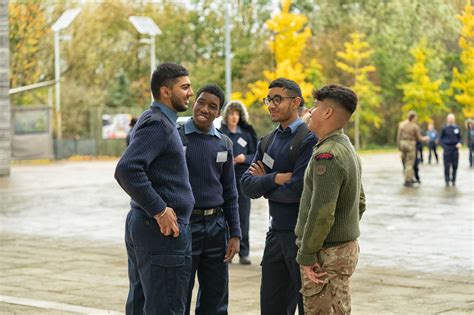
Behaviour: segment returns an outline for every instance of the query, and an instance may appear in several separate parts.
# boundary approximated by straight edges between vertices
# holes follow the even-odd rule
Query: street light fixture
[[[225,72],[226,94],[226,98],[228,102],[231,100],[232,86],[232,79],[231,64],[232,60],[231,45],[231,28],[229,20],[230,20],[230,1],[226,0],[225,5]]]
[[[147,35],[151,37],[148,39],[144,38],[139,41],[142,43],[150,44],[150,62],[151,76],[156,67],[155,46],[155,39],[156,35],[160,35],[162,33],[160,29],[156,24],[150,17],[140,16],[129,16],[129,20],[140,34]]]
[[[62,139],[62,128],[61,105],[60,76],[60,51],[59,47],[60,35],[60,31],[68,27],[81,11],[80,7],[75,9],[70,9],[65,11],[56,22],[52,25],[52,30],[54,33],[54,43],[55,65],[55,82],[56,86],[55,90],[56,98],[56,109],[57,131],[57,139]]]

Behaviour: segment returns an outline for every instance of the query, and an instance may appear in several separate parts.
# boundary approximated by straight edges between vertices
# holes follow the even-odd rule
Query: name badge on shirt
[[[237,141],[238,144],[243,147],[246,147],[247,143],[248,142],[241,137],[239,137],[239,139]]]
[[[264,153],[263,159],[263,163],[268,167],[271,169],[273,169],[274,161],[274,159],[270,157],[267,153]]]
[[[218,152],[217,155],[216,162],[219,163],[225,162],[227,161],[227,157],[228,153],[227,151],[220,151],[222,152]]]
[[[453,130],[454,134],[459,134],[459,130],[460,129],[456,128]]]

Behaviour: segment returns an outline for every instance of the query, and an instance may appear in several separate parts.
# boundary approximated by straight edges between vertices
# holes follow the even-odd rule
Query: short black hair
[[[277,78],[270,83],[269,88],[269,89],[277,87],[282,88],[283,88],[288,91],[289,91],[288,95],[294,97],[299,97],[301,98],[300,107],[304,106],[304,101],[301,90],[300,86],[294,81],[289,79],[283,78]]]
[[[312,93],[314,98],[319,101],[323,101],[325,99],[330,99],[336,102],[340,105],[351,114],[354,113],[357,107],[358,98],[355,92],[349,88],[341,85],[331,84],[333,85],[327,85]]]
[[[408,120],[411,121],[417,117],[417,115],[415,111],[412,110],[408,112]]]
[[[214,84],[207,84],[205,85],[199,89],[196,95],[196,99],[204,92],[206,92],[214,95],[218,97],[220,101],[219,108],[219,110],[221,110],[225,102],[225,95],[223,91],[218,85]]]
[[[176,82],[177,78],[185,76],[189,76],[187,69],[180,65],[172,63],[163,63],[158,65],[154,71],[152,75],[151,82],[151,91],[154,98],[159,98],[160,94],[160,89],[163,85],[171,88]]]

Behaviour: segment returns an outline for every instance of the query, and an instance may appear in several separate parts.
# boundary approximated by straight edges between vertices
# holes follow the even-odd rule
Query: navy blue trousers
[[[127,217],[125,231],[125,240],[128,258],[128,272],[130,285],[126,308],[126,315],[145,314],[153,315],[157,314],[172,315],[183,314],[185,310],[188,287],[191,268],[191,232],[188,224],[179,224],[180,234],[178,238],[163,235],[160,231],[159,226],[154,218],[149,217],[135,210],[131,210]]]
[[[434,155],[434,156],[436,160],[436,163],[438,163],[437,145],[435,142],[430,142],[429,145],[429,163],[431,163],[432,151]]]
[[[199,287],[196,303],[195,314],[200,315],[223,315],[228,313],[228,263],[224,262],[224,258],[227,246],[227,238],[226,225],[223,213],[219,212],[210,216],[196,215],[192,215],[190,222],[192,234],[192,267],[187,296],[187,301],[186,314],[190,314],[192,292],[194,285],[196,272],[198,277]]]
[[[458,150],[454,150],[445,150],[443,154],[444,164],[445,181],[447,182],[452,181],[450,182],[455,182],[456,180],[456,175],[458,166],[459,156]]]
[[[296,261],[297,247],[295,243],[296,237],[293,231],[274,231],[270,230],[267,234],[262,262],[262,275],[260,295],[261,311],[261,315],[285,315],[294,314],[297,306],[300,315],[304,315],[303,301],[302,296],[299,292],[301,288],[301,279],[299,266]]]
[[[470,167],[474,166],[473,165],[474,153],[474,143],[469,145],[469,159]]]
[[[248,257],[250,253],[249,234],[250,218],[250,214],[251,202],[249,197],[248,197],[242,192],[241,187],[240,179],[237,180],[238,198],[239,209],[240,223],[242,238],[240,244],[240,248],[239,257]]]

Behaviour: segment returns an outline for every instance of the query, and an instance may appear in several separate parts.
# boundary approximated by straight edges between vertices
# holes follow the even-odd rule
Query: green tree
[[[281,5],[281,12],[266,22],[266,26],[273,34],[272,39],[267,43],[274,56],[275,67],[274,71],[268,70],[263,71],[264,80],[259,80],[254,83],[249,84],[250,91],[245,95],[244,102],[247,106],[251,105],[265,97],[268,89],[268,83],[279,77],[283,77],[291,79],[297,82],[300,86],[304,97],[309,97],[313,88],[311,84],[307,82],[304,66],[301,62],[301,56],[311,35],[310,29],[306,27],[307,19],[304,15],[290,12],[291,0],[282,0]],[[313,62],[313,69],[319,69],[316,59]],[[239,98],[239,93],[235,95]]]
[[[453,70],[454,79],[451,86],[459,92],[455,96],[455,100],[463,105],[463,112],[465,116],[470,118],[474,117],[474,6],[472,5],[470,0],[466,0],[466,5],[464,9],[463,14],[458,17],[462,23],[461,36],[459,40],[459,46],[462,50],[461,59],[463,69],[461,70],[455,67]]]
[[[130,107],[134,106],[134,98],[132,93],[130,90],[130,83],[126,73],[122,68],[117,74],[113,83],[108,86],[108,93],[105,102],[106,106],[115,108],[120,107]]]
[[[340,39],[355,31],[366,34],[368,42],[374,51],[371,59],[377,70],[377,77],[369,76],[371,80],[381,87],[380,96],[380,107],[377,112],[386,128],[375,129],[367,135],[366,141],[379,144],[394,143],[396,129],[389,126],[396,126],[400,119],[403,94],[402,90],[393,88],[407,82],[407,69],[411,63],[410,49],[416,44],[421,36],[425,36],[436,53],[430,60],[431,69],[444,78],[444,82],[451,82],[452,71],[453,65],[459,65],[456,44],[458,36],[459,24],[455,16],[462,10],[465,0],[437,0],[429,1],[419,0],[357,1],[335,0],[297,0],[303,13],[308,16],[310,25],[313,31],[317,36],[318,59],[324,68],[324,72],[328,82],[344,82],[348,78],[339,71],[333,60],[337,51],[343,50],[343,43]]]
[[[406,113],[411,110],[416,111],[420,122],[429,122],[432,116],[438,113],[447,111],[447,108],[443,102],[440,87],[442,83],[441,78],[432,82],[427,65],[429,57],[433,55],[433,51],[428,48],[426,39],[422,39],[411,51],[411,54],[416,61],[408,69],[410,81],[404,84],[400,85],[404,95],[403,100],[405,103],[402,108],[403,112]]]
[[[10,67],[11,71],[10,80],[10,87],[17,87],[39,82],[43,70],[41,66],[45,53],[44,49],[45,45],[43,41],[50,33],[48,24],[46,20],[45,9],[40,3],[26,1],[24,2],[15,2],[11,1],[8,8],[9,12]]]
[[[340,61],[336,61],[336,66],[346,73],[349,77],[349,84],[354,90],[358,96],[358,108],[354,116],[354,136],[355,148],[360,149],[360,132],[365,137],[370,130],[370,126],[380,127],[382,120],[377,111],[380,106],[380,98],[378,94],[381,88],[377,86],[368,78],[370,73],[375,72],[376,68],[371,64],[370,57],[373,53],[373,51],[365,40],[363,34],[357,32],[350,34],[351,41],[345,43],[345,50],[337,53]]]

